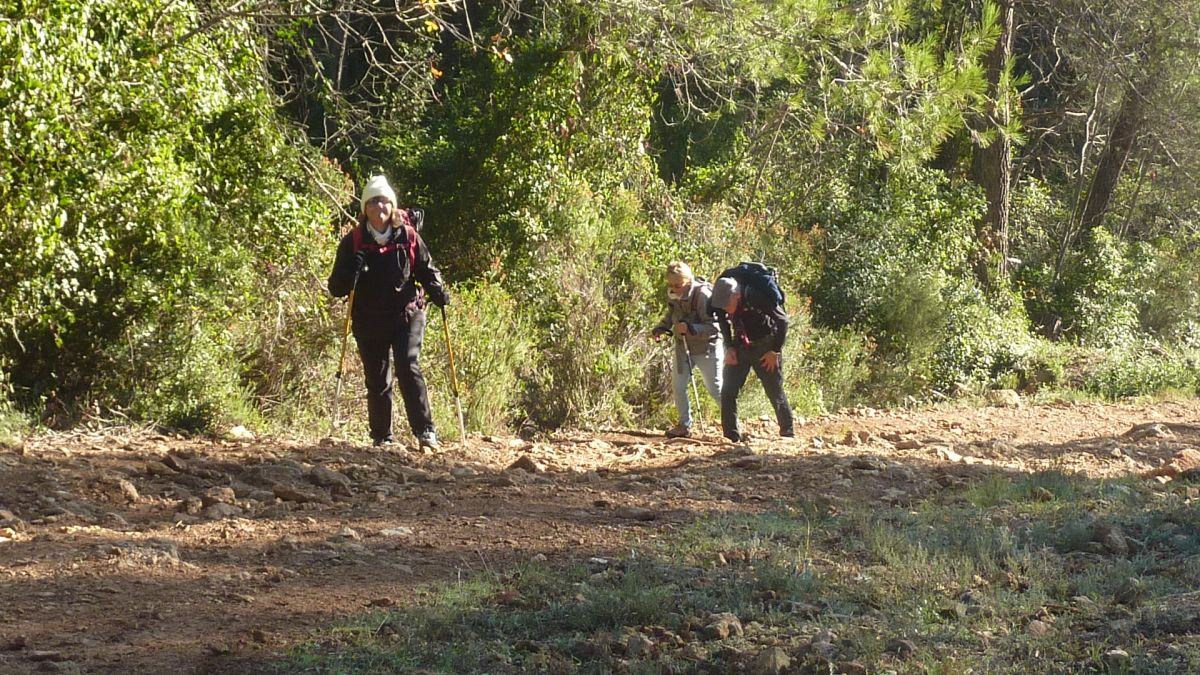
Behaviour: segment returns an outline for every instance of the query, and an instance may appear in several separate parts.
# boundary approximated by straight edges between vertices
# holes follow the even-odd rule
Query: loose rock
[[[912,656],[916,650],[915,644],[909,640],[897,638],[893,638],[886,643],[885,651],[895,655],[902,659],[906,659]]]
[[[510,464],[506,470],[510,470],[519,469],[534,474],[539,474],[545,471],[544,466],[535,460],[530,455],[525,454]]]
[[[712,616],[709,623],[703,628],[702,635],[709,640],[723,640],[732,635],[740,636],[744,633],[741,621],[736,615],[727,612],[718,614]]]
[[[1026,627],[1026,632],[1033,637],[1043,637],[1049,634],[1052,631],[1050,625],[1042,621],[1034,619]]]
[[[219,520],[227,518],[241,516],[243,512],[241,508],[235,505],[226,503],[214,503],[203,510],[203,517],[213,520]]]
[[[351,494],[352,481],[348,477],[341,473],[322,466],[314,466],[309,471],[307,475],[310,481],[319,486],[331,488],[333,492],[347,495]]]
[[[614,513],[617,517],[646,522],[658,519],[658,513],[649,509],[637,507],[631,507],[627,506],[616,509]]]
[[[1107,650],[1103,657],[1103,661],[1110,672],[1120,673],[1129,671],[1132,667],[1132,659],[1129,653],[1124,650],[1118,649]]]
[[[962,456],[949,447],[939,447],[935,449],[939,458],[952,463],[960,463],[964,460]]]
[[[755,658],[751,670],[755,675],[778,675],[790,666],[792,660],[785,651],[778,647],[769,647],[758,654]]]
[[[1104,550],[1109,554],[1123,556],[1128,554],[1130,550],[1127,539],[1119,527],[1109,524],[1098,524],[1094,530],[1093,539],[1101,544]]]
[[[126,500],[130,502],[136,502],[139,500],[140,496],[135,486],[130,481],[122,479],[120,479],[116,482]]]
[[[759,456],[741,457],[733,462],[734,467],[750,470],[760,470],[765,466],[766,462],[765,457]]]
[[[645,636],[638,633],[629,637],[626,642],[626,656],[637,659],[651,657],[655,647],[655,643]]]
[[[1005,407],[1020,408],[1022,405],[1021,397],[1016,391],[1009,389],[1003,389],[999,390],[991,390],[986,393],[985,398],[989,405],[995,407]]]
[[[217,504],[232,504],[236,499],[236,494],[232,488],[225,486],[214,486],[206,490],[200,494],[200,499],[205,507],[210,507]]]
[[[329,498],[321,494],[306,491],[291,485],[281,484],[276,484],[272,490],[274,495],[282,500],[303,503],[311,502],[315,503],[328,504],[332,503]]]
[[[226,434],[227,437],[233,440],[245,441],[252,440],[255,438],[254,434],[242,425],[236,425],[228,430]]]

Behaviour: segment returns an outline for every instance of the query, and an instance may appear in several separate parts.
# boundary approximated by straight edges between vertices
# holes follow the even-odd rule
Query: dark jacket
[[[781,352],[785,342],[789,323],[789,319],[782,306],[753,287],[748,285],[743,285],[743,295],[734,314],[730,315],[721,310],[714,310],[727,348],[754,346],[764,342],[770,344],[772,351]]]
[[[366,253],[365,266],[359,277],[352,310],[353,332],[356,337],[388,333],[398,325],[398,320],[409,321],[415,311],[425,307],[425,292],[444,297],[443,281],[422,238],[414,231],[416,242],[415,265],[409,262],[410,241],[407,230],[396,217],[389,243],[396,244],[394,249],[383,253],[365,223],[360,224],[363,249]],[[327,283],[329,292],[336,297],[347,296],[354,286],[355,266],[354,233],[349,231],[340,241],[333,268]],[[424,289],[417,287],[418,281]]]

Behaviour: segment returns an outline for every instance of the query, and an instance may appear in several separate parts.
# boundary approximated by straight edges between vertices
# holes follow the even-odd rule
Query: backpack
[[[759,296],[773,301],[773,306],[783,307],[785,302],[785,295],[778,282],[776,270],[761,263],[755,262],[741,262],[736,266],[726,270],[717,278],[734,278],[739,285],[744,284],[759,291]]]

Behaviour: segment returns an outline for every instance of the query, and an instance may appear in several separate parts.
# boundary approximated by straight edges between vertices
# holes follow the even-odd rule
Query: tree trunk
[[[1010,124],[1013,112],[1010,108],[1008,92],[1000,92],[1000,79],[1011,56],[1014,32],[1014,0],[1001,0],[999,4],[1001,33],[988,59],[987,72],[991,102],[986,126],[1000,131],[990,145],[976,149],[972,164],[972,177],[984,190],[987,201],[987,210],[983,220],[977,224],[977,236],[985,252],[976,267],[976,275],[985,287],[991,287],[993,279],[1007,275],[1010,193],[1011,188],[1012,156],[1011,142],[1004,129]],[[998,261],[994,267],[990,264],[996,257]]]
[[[1085,242],[1090,240],[1092,229],[1100,225],[1108,209],[1122,172],[1131,154],[1145,121],[1148,98],[1157,81],[1151,75],[1142,86],[1131,84],[1126,91],[1117,117],[1092,179],[1085,204],[1079,219],[1080,232]]]

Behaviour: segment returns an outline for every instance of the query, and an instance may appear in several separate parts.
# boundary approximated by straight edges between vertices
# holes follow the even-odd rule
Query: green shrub
[[[1168,240],[1136,245],[1133,250],[1133,283],[1139,328],[1154,338],[1167,344],[1179,344],[1193,348],[1200,347],[1200,250],[1188,250],[1179,243]]]
[[[307,353],[272,351],[273,365],[243,363],[264,333],[281,333],[277,296],[297,293],[313,309],[312,279],[326,268],[332,249],[326,245],[327,194],[338,194],[342,177],[321,161],[276,116],[275,101],[263,87],[258,39],[244,22],[231,21],[192,36],[185,47],[167,44],[194,28],[199,18],[191,6],[104,0],[83,5],[55,4],[15,8],[0,25],[0,60],[12,64],[0,86],[0,128],[0,217],[7,224],[0,238],[0,310],[10,328],[0,338],[0,355],[21,354],[10,372],[13,398],[30,411],[49,402],[79,409],[82,400],[128,410],[142,418],[192,428],[231,418],[254,419],[257,406],[268,408],[297,393],[282,383],[292,375],[277,366],[287,358],[307,361]],[[315,311],[287,328],[305,336]],[[284,262],[300,268],[282,277],[271,270]]]
[[[921,395],[932,389],[948,390],[961,383],[986,381],[1010,370],[1027,345],[1027,320],[1020,305],[1003,288],[988,297],[973,282],[971,261],[975,244],[974,221],[981,213],[981,195],[952,184],[943,174],[928,169],[891,174],[879,192],[849,203],[824,237],[824,271],[814,291],[814,309],[821,325],[858,326],[873,343],[869,389],[877,399],[898,400],[909,394]]]
[[[1052,342],[1044,339],[1030,338],[1029,347],[1017,359],[1011,368],[1017,379],[1014,387],[1025,393],[1034,393],[1045,388],[1052,389],[1065,385],[1067,366],[1070,360],[1072,349],[1070,345]]]
[[[958,282],[947,289],[947,313],[943,338],[935,349],[931,371],[931,383],[945,392],[951,392],[959,385],[997,381],[1019,376],[1022,360],[1032,347],[1033,341],[1028,332],[1028,322],[1023,305],[1014,297],[998,291],[991,301],[983,295],[974,284]]]
[[[1132,343],[1138,331],[1137,312],[1132,285],[1132,271],[1128,255],[1128,245],[1114,237],[1106,228],[1098,227],[1093,230],[1090,242],[1076,258],[1072,259],[1064,276],[1062,295],[1069,301],[1063,312],[1063,323],[1066,333],[1085,345],[1101,347],[1116,347]]]
[[[806,350],[798,368],[792,368],[803,379],[811,379],[819,386],[820,398],[819,411],[832,411],[857,403],[861,395],[860,389],[868,380],[871,374],[870,361],[875,347],[869,338],[850,327],[828,329],[815,327],[808,337]]]
[[[261,422],[249,391],[241,385],[240,364],[231,345],[223,341],[224,335],[211,335],[203,325],[172,325],[166,330],[141,342],[144,350],[153,357],[142,364],[143,370],[135,376],[130,376],[126,383],[104,383],[104,390],[128,395],[130,415],[136,419],[153,420],[168,427],[191,432],[209,430],[237,423],[252,427],[260,426]],[[104,374],[108,377],[125,371],[121,369]]]
[[[519,407],[529,369],[535,337],[532,332],[528,311],[498,285],[483,283],[478,285],[453,288],[453,304],[446,310],[466,430],[487,433],[503,433],[521,421],[522,414]],[[454,409],[442,314],[437,308],[430,307],[422,360],[423,371],[429,385],[435,421],[443,433],[458,428]]]
[[[1083,388],[1087,391],[1111,399],[1133,396],[1154,394],[1169,391],[1184,391],[1190,395],[1195,394],[1200,383],[1200,354],[1194,350],[1167,350],[1159,346],[1147,343],[1134,347],[1104,351],[1102,361],[1084,376]]]

